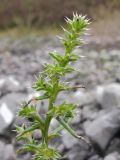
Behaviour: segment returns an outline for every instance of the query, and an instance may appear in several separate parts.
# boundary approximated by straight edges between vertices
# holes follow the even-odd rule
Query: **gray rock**
[[[14,119],[16,114],[17,114],[18,108],[19,108],[21,103],[25,98],[26,95],[21,93],[10,93],[12,94],[8,94],[2,98],[1,97],[0,104],[0,133],[4,133],[4,130],[8,128],[12,123]]]
[[[85,119],[90,120],[94,120],[98,115],[99,110],[97,109],[98,108],[93,105],[85,105],[82,110],[82,116],[83,120],[87,120]]]
[[[33,134],[34,139],[39,140],[40,140],[42,135],[41,136],[41,131],[37,129],[37,130],[34,131]]]
[[[105,157],[104,160],[120,160],[120,154],[118,152],[114,152],[110,154]]]
[[[103,160],[103,158],[100,158],[99,155],[94,155],[87,160]]]
[[[72,102],[74,102],[80,107],[85,106],[83,105],[87,105],[93,103],[94,103],[94,97],[92,93],[92,92],[77,91],[73,94],[72,92],[72,95],[68,97],[68,100]]]
[[[78,139],[77,139],[70,135],[67,131],[63,130],[62,133],[63,137],[62,135],[62,141],[65,147],[65,148],[69,149],[73,147],[74,145],[78,143]]]
[[[17,160],[33,160],[33,158],[30,153],[29,153],[22,155],[18,157],[17,156]]]
[[[97,87],[96,92],[95,90],[95,95],[97,102],[103,107],[101,108],[108,109],[109,109],[113,107],[120,107],[120,84],[116,83],[112,83],[114,84],[110,84],[105,86],[101,86]]]
[[[25,54],[30,53],[31,50],[30,45],[29,47],[26,43],[25,47],[20,41],[16,41],[15,43],[11,45],[10,50],[11,53],[14,54]],[[24,41],[24,43],[25,43],[25,42]]]
[[[99,149],[102,151],[106,151],[105,150],[107,146],[110,142],[111,140],[116,134],[120,129],[120,110],[118,109],[114,110],[112,110],[112,111],[103,115],[104,116],[99,117],[93,121],[90,125],[85,128],[85,131],[87,135],[98,148]]]
[[[14,114],[16,114],[16,113],[18,110],[20,106],[20,105],[26,98],[27,97],[26,94],[18,93],[10,93],[12,94],[8,94],[2,98],[1,98],[0,102],[1,106],[3,103],[7,105]]]
[[[107,155],[111,153],[116,151],[117,152],[119,153],[120,149],[120,138],[118,136],[113,139],[112,140],[107,149],[106,154]],[[119,136],[119,133],[118,134]]]
[[[24,92],[23,91],[25,92],[26,89],[25,89],[24,85],[21,85],[19,81],[18,81],[12,76],[8,76],[10,77],[7,77],[0,79],[0,96],[4,96],[6,94],[13,92],[22,92],[20,91]]]
[[[9,144],[7,146],[6,144],[4,156],[4,160],[16,160],[16,156],[15,151],[13,145]]]
[[[78,143],[80,144],[73,145],[75,146],[71,148],[71,149],[67,154],[67,158],[68,156],[69,160],[83,160],[88,159],[88,158],[91,154],[88,150],[88,146],[83,142]]]
[[[64,144],[59,144],[61,145],[57,146],[59,152],[62,153],[63,152],[65,148]]]
[[[0,142],[0,160],[16,160],[16,156],[14,148],[12,144],[7,144],[7,145],[1,141]]]
[[[4,157],[5,145],[1,140],[0,142],[0,160],[4,160]]]
[[[91,121],[90,120],[86,120],[83,124],[83,127],[85,131],[86,129],[87,128],[91,125]]]

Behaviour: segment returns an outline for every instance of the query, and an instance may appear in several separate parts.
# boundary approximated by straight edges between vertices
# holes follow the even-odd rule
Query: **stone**
[[[114,138],[112,139],[107,149],[106,154],[107,155],[111,153],[116,151],[117,152],[119,153],[120,147],[120,143],[119,132],[118,135]]]
[[[0,160],[4,160],[4,155],[5,149],[5,145],[1,140],[0,143]]]
[[[89,137],[95,146],[96,150],[101,151],[99,152],[104,152],[106,148],[110,142],[113,137],[119,132],[120,128],[120,110],[118,109],[114,110],[113,110],[108,113],[105,113],[103,116],[99,117],[92,122],[91,123],[91,124],[86,127],[85,130],[86,135]]]
[[[58,127],[59,127],[59,124],[57,120],[56,119],[52,119],[51,121],[50,130],[52,131]]]
[[[114,152],[110,154],[105,157],[104,160],[120,160],[120,154],[118,152]]]
[[[36,129],[33,133],[33,136],[35,140],[40,140],[42,136],[41,133],[41,131],[37,129],[37,131]]]
[[[16,160],[16,156],[14,148],[12,144],[5,144],[4,142],[0,141],[0,160]]]
[[[21,156],[17,157],[17,160],[33,160],[33,158],[31,154],[32,153],[28,153],[27,154],[19,155]]]
[[[31,48],[27,45],[26,46],[22,45],[23,44],[19,41],[17,42],[12,44],[10,48],[10,52],[15,55],[18,54],[23,54],[23,55],[31,52]]]
[[[14,148],[12,144],[8,144],[7,146],[6,144],[5,150],[4,159],[2,160],[16,160],[16,156]],[[6,155],[6,153],[7,153],[7,154]]]
[[[109,109],[113,107],[120,107],[120,84],[116,83],[111,83],[113,84],[110,84],[102,86],[98,86],[95,91],[95,93],[96,101],[100,104],[103,109]]]
[[[82,119],[84,120],[88,119],[86,120],[94,120],[98,115],[99,110],[97,109],[98,108],[93,105],[85,105],[82,110]]]
[[[99,155],[94,155],[87,160],[103,160],[103,158],[100,158]]]
[[[58,144],[58,150],[61,154],[63,152],[65,148],[64,144],[60,144],[59,146]]]
[[[23,101],[26,95],[21,93],[10,93],[12,94],[8,94],[2,98],[1,97],[0,104],[0,133],[4,133],[5,129],[6,129],[11,125],[14,120],[15,116],[16,115],[18,110],[20,107],[21,102]]]
[[[73,145],[75,146],[71,148],[67,154],[68,159],[71,160],[83,160],[88,159],[89,156],[90,158],[91,153],[89,152],[88,147],[84,142],[81,142],[79,143],[75,145]]]
[[[90,120],[86,120],[83,124],[83,127],[85,131],[86,129],[87,128],[91,125],[91,121]]]
[[[23,84],[22,87],[20,83],[20,82],[16,80],[13,76],[10,76],[0,79],[0,97],[12,92],[25,92],[26,90]]]
[[[62,135],[62,141],[65,147],[65,148],[69,149],[72,148],[76,143],[77,145],[78,139],[75,138],[71,135],[69,135],[71,134],[66,131],[64,129],[62,132],[63,137]]]
[[[94,97],[92,93],[92,92],[77,91],[73,94],[72,92],[72,95],[68,97],[68,99],[70,102],[74,102],[80,107],[84,107],[82,106],[87,105],[93,103],[94,103]]]
[[[0,104],[1,106],[3,103],[7,105],[14,114],[16,114],[16,112],[17,112],[19,108],[21,103],[25,100],[27,95],[22,93],[10,93],[12,94],[8,94],[2,98],[1,97]]]

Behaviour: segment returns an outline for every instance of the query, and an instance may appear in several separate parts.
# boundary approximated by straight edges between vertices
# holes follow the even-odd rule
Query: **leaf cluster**
[[[49,110],[47,114],[54,117],[54,118],[61,117],[64,119],[65,117],[65,119],[68,118],[66,119],[71,118],[75,117],[74,116],[74,111],[76,107],[76,105],[74,104],[69,104],[64,102],[64,103],[61,104],[61,105],[53,107],[51,110]]]

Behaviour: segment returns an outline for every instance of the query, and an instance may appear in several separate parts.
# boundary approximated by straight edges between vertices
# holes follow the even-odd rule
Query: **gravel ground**
[[[38,38],[34,37],[30,39],[25,38],[16,40],[5,39],[0,40],[0,76],[6,76],[11,75],[16,76],[14,77],[22,82],[32,82],[35,80],[35,76],[36,76],[42,71],[44,62],[49,62],[51,61],[48,54],[50,50],[51,51],[57,50],[59,53],[63,52],[63,47],[59,44],[59,40],[55,37]],[[74,79],[74,82],[79,83],[83,83],[89,87],[94,87],[94,85],[116,81],[120,81],[120,53],[119,48],[111,48],[112,45],[106,43],[106,45],[101,44],[101,45],[97,43],[95,39],[90,39],[92,40],[88,40],[88,45],[84,45],[84,47],[79,49],[77,49],[78,54],[86,57],[80,59],[75,65],[75,68],[79,71],[74,75],[68,76],[68,80]],[[102,49],[99,48],[101,47]]]
[[[71,93],[67,93],[60,95],[60,99],[57,101],[61,101],[65,96],[71,101],[78,103],[79,107],[79,116],[72,123],[77,130],[79,127],[79,132],[84,135],[86,133],[97,146],[95,147],[96,151],[92,150],[89,150],[88,146],[82,142],[79,142],[73,139],[65,132],[63,132],[63,138],[56,144],[61,152],[66,155],[71,160],[116,160],[120,158],[120,153],[119,149],[120,143],[118,136],[111,141],[111,137],[113,137],[117,134],[120,129],[119,116],[120,112],[118,106],[120,105],[119,101],[120,95],[119,96],[120,86],[120,54],[119,41],[113,42],[104,43],[94,38],[92,39],[88,39],[88,44],[84,45],[83,47],[76,50],[77,53],[82,56],[80,60],[75,64],[73,64],[77,71],[78,72],[66,76],[64,79],[72,85],[77,85],[82,84],[86,86],[86,91],[75,91]],[[11,131],[14,127],[11,123],[11,121],[16,123],[22,124],[23,120],[16,118],[16,109],[18,105],[18,99],[21,103],[21,99],[30,97],[32,92],[30,87],[33,83],[40,72],[42,71],[44,62],[49,62],[53,61],[49,57],[48,52],[50,51],[57,50],[60,54],[64,51],[57,38],[52,36],[47,37],[38,37],[15,39],[5,38],[7,39],[0,39],[0,104],[1,108],[6,105],[7,105],[11,112],[12,111],[10,124],[9,121],[6,127],[8,131],[3,130],[4,126],[0,116],[0,160],[16,160],[15,150],[20,144],[15,142],[15,135]],[[18,160],[22,159],[27,160],[31,157],[30,153],[17,157]],[[37,133],[35,135],[36,139],[41,139]],[[45,104],[41,102],[41,106],[45,106]],[[53,127],[55,127],[57,123],[53,123]],[[108,111],[109,105],[113,104],[112,105]],[[90,132],[92,131],[99,131],[97,132]],[[117,108],[113,108],[114,105]],[[107,148],[109,142],[109,147]],[[8,153],[6,157],[6,152]],[[109,133],[106,131],[109,130]],[[102,133],[106,133],[105,135]],[[5,148],[4,150],[1,148]]]

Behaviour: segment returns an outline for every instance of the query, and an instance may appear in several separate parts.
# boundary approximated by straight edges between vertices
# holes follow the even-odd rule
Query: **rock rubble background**
[[[120,160],[120,52],[119,47],[115,49],[114,44],[106,44],[103,49],[102,43],[97,44],[96,40],[89,40],[87,45],[80,49],[77,49],[78,54],[86,56],[79,60],[75,66],[78,72],[65,77],[65,80],[72,85],[77,85],[82,84],[86,86],[86,89],[78,89],[71,92],[65,92],[61,94],[58,99],[58,103],[66,99],[77,104],[78,104],[77,115],[72,123],[72,124],[79,134],[89,138],[92,144],[91,148],[82,141],[79,141],[70,136],[66,131],[62,131],[62,135],[61,139],[53,141],[53,143],[65,156],[65,160]],[[48,51],[58,50],[60,53],[64,51],[57,38],[50,36],[51,37],[41,38],[37,37],[29,39],[25,38],[16,40],[6,39],[0,39],[0,160],[31,160],[31,154],[29,153],[21,155],[16,155],[15,152],[17,148],[21,145],[21,142],[16,142],[15,137],[15,133],[11,130],[15,130],[15,124],[21,124],[25,121],[17,116],[17,112],[20,106],[20,104],[23,100],[27,100],[35,94],[31,87],[40,71],[42,71],[44,62],[52,62],[48,55]],[[41,113],[45,112],[47,102],[42,101],[38,106]],[[37,130],[34,135],[36,139],[40,140],[41,136]],[[57,127],[57,121],[52,121],[52,128]]]

